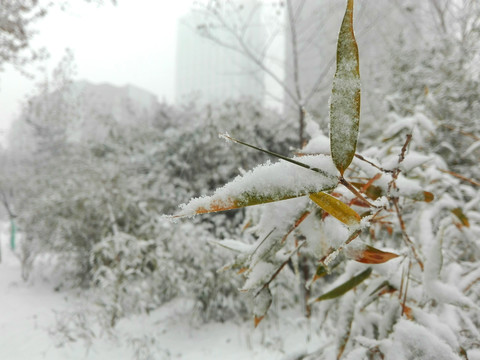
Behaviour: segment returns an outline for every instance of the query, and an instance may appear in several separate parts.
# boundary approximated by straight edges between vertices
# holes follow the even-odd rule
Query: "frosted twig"
[[[409,246],[414,256],[422,271],[424,270],[424,266],[417,253],[414,244],[409,237],[406,231],[405,223],[404,223],[398,203],[398,198],[393,196],[391,200],[394,205],[400,225],[402,234],[402,238],[403,238],[407,246]]]
[[[271,235],[276,229],[277,228],[273,228],[265,237],[254,250],[250,256],[252,257],[260,247]]]
[[[303,212],[300,216],[291,227],[283,237],[282,240],[282,244],[285,243],[285,242],[287,238],[291,233],[293,231],[309,216],[311,212],[307,210],[308,211]]]
[[[364,158],[363,156],[359,154],[355,154],[355,158],[356,157],[362,161],[363,161],[367,163],[381,171],[387,173],[393,173],[393,170],[391,170],[385,169]]]
[[[405,310],[405,305],[407,297],[408,288],[410,275],[411,266],[411,262],[409,261],[408,265],[407,276],[405,287],[405,290],[402,303],[402,310],[401,314],[403,317]],[[403,278],[402,281],[403,283]]]
[[[371,207],[376,207],[376,206],[370,203],[359,191],[342,176],[340,176],[339,179],[340,183],[343,185],[357,197],[362,201],[369,205]]]
[[[480,182],[468,178],[452,171],[441,169],[437,169],[440,171],[449,174],[462,180],[470,183],[477,186],[480,186]]]
[[[267,282],[263,284],[261,288],[256,292],[255,296],[257,296],[260,291],[269,286],[269,285],[281,271],[288,263],[293,255],[298,252],[299,249],[306,244],[306,240],[305,240],[296,247],[291,253],[288,257],[280,266],[270,278]]]
[[[313,171],[318,173],[326,177],[332,179],[336,177],[328,173],[323,170],[316,168],[314,168],[304,163],[295,160],[277,153],[264,149],[258,147],[244,142],[237,139],[231,137],[227,134],[219,134],[220,137],[234,142],[254,149],[268,154],[294,164]]]
[[[357,230],[349,236],[349,237],[342,246],[341,246],[337,249],[331,249],[329,253],[325,256],[321,262],[328,270],[328,265],[333,261],[344,248],[360,235],[361,231],[362,230]]]

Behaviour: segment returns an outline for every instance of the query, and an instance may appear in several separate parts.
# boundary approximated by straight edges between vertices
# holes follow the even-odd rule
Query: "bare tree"
[[[314,81],[310,78],[306,87],[305,77],[310,76],[303,71],[301,57],[303,52],[311,51],[313,39],[310,34],[313,26],[316,22],[304,21],[305,13],[312,10],[312,5],[305,6],[306,1],[287,0],[269,4],[264,4],[259,1],[241,2],[233,0],[219,1],[211,0],[205,3],[198,3],[196,9],[202,19],[196,29],[200,35],[216,43],[233,51],[240,53],[251,61],[269,78],[281,88],[287,101],[277,96],[277,100],[296,110],[298,123],[298,131],[299,147],[305,142],[305,111],[313,97],[323,84],[335,59],[330,56],[329,61],[319,64]],[[275,54],[272,50],[273,45],[283,36],[287,36],[286,54]],[[266,33],[263,39],[253,38],[250,29],[264,26]],[[288,76],[283,76],[283,71],[286,67],[283,60],[278,58],[283,55],[288,59]],[[260,19],[262,23],[254,23]]]
[[[198,15],[198,23],[195,30],[202,36],[219,45],[241,54],[257,66],[262,74],[281,89],[283,96],[272,96],[283,104],[286,116],[295,118],[298,130],[298,143],[301,148],[306,139],[305,130],[305,111],[322,120],[322,126],[327,124],[328,105],[335,60],[335,47],[340,15],[344,5],[343,1],[323,0],[314,1],[300,0],[282,0],[274,2],[226,0],[206,0],[197,4],[195,10]],[[362,71],[367,70],[369,76],[364,77],[363,95],[364,112],[370,112],[364,122],[368,124],[368,119],[377,120],[379,116],[377,109],[381,108],[383,97],[377,95],[384,84],[377,85],[378,73],[385,65],[390,53],[389,51],[398,33],[402,32],[411,15],[402,3],[367,1],[357,3],[356,7],[357,17],[356,36],[363,50],[361,65]],[[266,35],[261,39],[253,36],[253,30],[263,26]],[[372,45],[380,39],[384,43],[382,47]],[[280,42],[284,49],[282,53],[275,49]],[[337,12],[339,16],[331,16]],[[371,30],[375,28],[375,35]]]

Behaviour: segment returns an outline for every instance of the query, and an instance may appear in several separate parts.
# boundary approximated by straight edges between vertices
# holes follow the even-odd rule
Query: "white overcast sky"
[[[76,79],[90,81],[96,83],[106,82],[118,85],[132,84],[156,94],[160,100],[173,101],[174,94],[176,30],[178,18],[189,10],[193,0],[118,0],[116,6],[105,0],[105,4],[99,7],[80,0],[69,1],[69,8],[63,12],[55,8],[44,18],[37,22],[38,33],[35,37],[33,44],[46,47],[51,55],[46,64],[50,69],[54,68],[65,53],[66,48],[72,49],[77,67]],[[5,72],[0,72],[0,139],[11,122],[20,112],[22,100],[33,91],[36,82],[41,81],[41,76],[33,81],[23,76],[7,65]]]

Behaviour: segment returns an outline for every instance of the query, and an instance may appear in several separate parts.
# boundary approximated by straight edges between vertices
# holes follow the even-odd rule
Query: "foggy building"
[[[319,103],[328,101],[331,79],[330,73],[335,55],[335,46],[339,23],[343,6],[343,2],[334,3],[326,0],[315,1],[291,0],[292,16],[285,10],[285,83],[290,92],[295,94],[296,100],[305,104],[308,112],[316,114]],[[284,113],[297,115],[297,105],[289,94],[284,92]],[[295,70],[295,61],[298,65]]]
[[[305,109],[316,117],[326,125],[328,121],[328,104],[335,67],[337,37],[347,2],[327,0],[308,1],[302,0],[291,0],[293,19],[289,17],[289,13],[285,10],[285,83],[290,92],[294,94],[298,101],[305,105]],[[375,116],[368,113],[369,108],[381,108],[382,104],[371,104],[383,101],[383,97],[377,95],[376,89],[383,88],[381,82],[389,82],[388,77],[380,76],[390,71],[389,62],[398,47],[398,42],[406,39],[411,47],[419,46],[421,39],[427,33],[426,24],[427,5],[410,0],[386,2],[379,2],[375,0],[366,0],[355,4],[354,28],[360,56],[360,71],[362,79],[362,110],[364,117]],[[287,116],[297,116],[298,106],[288,93],[283,93],[284,111]],[[299,64],[295,71],[295,63]]]

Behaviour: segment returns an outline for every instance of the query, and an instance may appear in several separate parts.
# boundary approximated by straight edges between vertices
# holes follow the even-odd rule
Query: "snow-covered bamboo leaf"
[[[337,298],[343,295],[350,290],[357,286],[370,276],[372,269],[368,268],[352,278],[339,286],[324,294],[315,299],[316,302],[320,301]]]
[[[356,148],[358,134],[360,113],[360,81],[358,49],[353,30],[353,0],[348,0],[347,7],[340,30],[337,45],[337,60],[336,71],[333,83],[330,107],[330,142],[332,159],[335,165],[342,175],[352,161]]]
[[[266,286],[259,291],[254,298],[254,324],[256,328],[258,325],[265,316],[272,303],[272,295],[270,290],[268,286]]]
[[[351,335],[352,325],[354,320],[355,312],[356,299],[355,294],[349,294],[349,296],[345,296],[340,303],[340,307],[342,310],[338,320],[338,345],[337,360],[341,359]]]
[[[243,242],[234,240],[227,239],[227,240],[218,241],[212,240],[211,241],[211,242],[220,246],[238,253],[249,253],[253,247],[249,244],[247,244]]]
[[[469,221],[465,214],[463,212],[461,208],[456,208],[451,210],[451,212],[459,219],[463,226],[468,227],[470,227]]]
[[[310,199],[332,216],[349,226],[355,225],[359,224],[361,219],[358,213],[356,212],[343,202],[332,196],[322,192],[318,192],[320,193],[310,194]]]
[[[174,217],[194,216],[192,215],[227,210],[267,203],[303,196],[334,188],[338,182],[335,168],[328,157],[320,155],[302,157],[302,162],[312,168],[321,169],[321,173],[289,163],[281,161],[273,164],[268,162],[255,168],[244,175],[239,176],[223,187],[216,190],[212,196],[192,199],[188,204],[182,206],[182,210]]]

